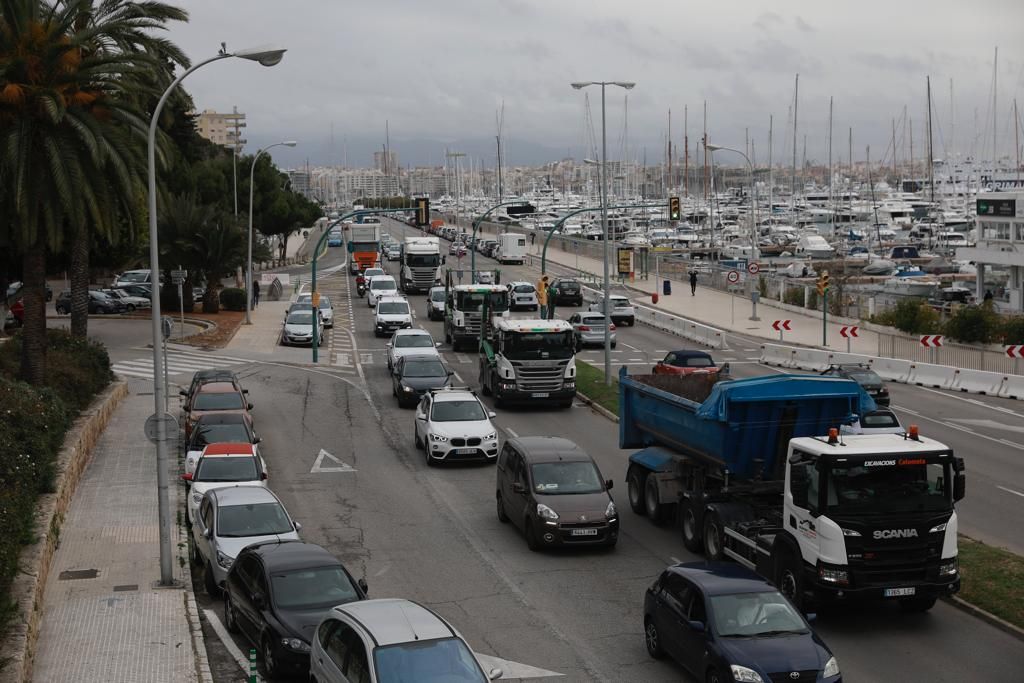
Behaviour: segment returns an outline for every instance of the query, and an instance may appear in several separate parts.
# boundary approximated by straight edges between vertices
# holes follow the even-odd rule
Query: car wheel
[[[638,515],[646,515],[646,510],[643,494],[648,474],[644,469],[631,465],[628,470],[627,475],[627,493],[631,509]]]
[[[425,455],[425,462],[428,467],[434,467],[437,463],[431,455],[429,449],[425,447],[424,449]]]
[[[725,555],[723,551],[724,545],[724,533],[722,524],[718,514],[712,511],[705,514],[703,534],[704,547],[706,559],[710,561],[719,561],[724,559]]]
[[[204,571],[204,584],[207,594],[211,597],[219,597],[220,590],[215,580],[215,579],[211,562],[207,562]]]
[[[231,600],[229,591],[225,591],[224,606],[224,624],[229,633],[237,633],[239,630],[235,615],[234,607]]]
[[[635,318],[629,318],[628,323],[629,326],[631,327],[635,326]]]
[[[528,521],[525,526],[524,533],[526,542],[529,549],[534,552],[538,552],[541,548],[540,544],[536,536],[532,523]]]
[[[904,612],[913,613],[918,613],[930,610],[934,605],[936,601],[936,596],[915,596],[917,597],[904,598],[899,601],[900,607]]]
[[[134,313],[137,307],[133,304],[127,304],[126,308],[128,313]]]
[[[648,616],[645,620],[645,643],[648,654],[655,659],[660,659],[664,657],[665,653],[661,645],[660,635],[652,619]]]
[[[792,551],[786,551],[779,557],[775,583],[782,594],[798,609],[803,609],[803,597],[802,572],[798,560]]]
[[[414,426],[414,443],[417,450],[424,448],[424,443],[419,437],[418,433]]]
[[[270,679],[276,678],[279,672],[279,668],[276,659],[272,642],[269,638],[265,637],[263,641],[263,666],[266,677]]]
[[[499,492],[496,496],[496,502],[497,516],[499,521],[504,524],[509,522],[510,519],[505,510],[502,497]]]
[[[703,548],[703,540],[700,534],[693,506],[686,501],[680,504],[684,507],[681,512],[681,522],[683,542],[685,547],[692,552],[699,553]]]
[[[188,546],[188,554],[191,564],[198,566],[201,564],[201,559],[197,552],[194,540],[189,539]]]
[[[656,478],[648,476],[644,488],[644,503],[646,515],[653,524],[660,525],[665,521],[666,514],[665,513],[667,506],[660,502],[657,482]]]

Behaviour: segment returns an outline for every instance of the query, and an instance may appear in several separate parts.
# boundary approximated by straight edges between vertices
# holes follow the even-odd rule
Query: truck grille
[[[409,267],[412,277],[412,282],[418,287],[432,287],[435,281],[436,269],[432,267],[413,267]]]
[[[537,364],[521,361],[513,361],[512,364],[515,370],[518,387],[521,391],[536,392],[547,392],[561,390],[567,360],[553,364],[549,363]]]
[[[465,330],[475,336],[479,336],[481,329],[481,316],[467,313],[465,316]]]
[[[862,587],[918,582],[928,580],[929,576],[929,565],[936,566],[941,554],[941,535],[935,534],[940,537],[919,542],[896,541],[883,544],[868,541],[859,549],[847,549],[862,552],[861,558],[851,558],[849,563],[855,585]]]

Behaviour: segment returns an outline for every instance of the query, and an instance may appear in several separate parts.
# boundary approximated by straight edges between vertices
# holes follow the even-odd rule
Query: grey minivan
[[[557,546],[584,546],[597,545],[612,548],[618,542],[619,520],[614,502],[610,494],[613,480],[604,480],[594,460],[570,440],[558,437],[533,436],[515,438],[505,442],[497,461],[496,505],[498,519],[503,523],[512,522],[523,531],[528,547],[534,551]]]

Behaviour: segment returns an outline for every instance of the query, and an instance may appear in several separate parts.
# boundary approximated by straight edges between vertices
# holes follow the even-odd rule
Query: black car
[[[449,385],[453,372],[446,367],[439,356],[430,354],[404,355],[395,362],[392,372],[393,395],[397,398],[399,407],[413,407],[418,404],[425,392],[429,390],[442,388]]]
[[[836,683],[842,680],[837,661],[828,647],[815,633],[801,613],[772,585],[752,571],[735,563],[697,562],[669,566],[646,592],[644,606],[645,643],[649,654],[655,658],[670,656],[699,680],[715,683],[730,681],[759,681],[770,683],[778,681]]]
[[[823,375],[839,377],[856,381],[875,401],[878,405],[885,406],[890,405],[890,396],[881,377],[868,366],[861,364],[845,364],[841,365],[834,365],[821,373]]]
[[[285,673],[308,674],[310,643],[317,626],[327,612],[336,605],[366,599],[368,589],[364,579],[354,580],[343,564],[320,546],[300,541],[268,541],[247,546],[239,553],[228,572],[224,586],[224,624],[231,633],[240,632],[259,649],[267,677],[272,678]]]
[[[9,285],[6,291],[6,296],[8,300],[14,299],[23,288],[23,282],[17,281],[19,282],[14,282]],[[45,301],[50,302],[53,297],[52,287],[47,283],[45,285]]]
[[[557,293],[555,297],[555,305],[583,306],[583,298],[582,287],[578,281],[571,279],[559,279],[552,283],[551,287],[554,288]]]
[[[127,309],[126,305],[121,301],[99,291],[89,290],[88,314],[115,314],[124,313]],[[56,300],[55,305],[57,314],[71,314],[71,290],[63,290]]]

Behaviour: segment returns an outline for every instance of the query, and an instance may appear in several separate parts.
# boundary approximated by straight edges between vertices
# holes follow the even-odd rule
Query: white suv
[[[498,454],[498,438],[497,429],[491,421],[497,414],[489,411],[472,390],[446,388],[427,392],[416,409],[414,432],[414,441],[417,448],[425,450],[426,463],[431,467],[438,462],[465,461],[495,462]]]
[[[613,323],[621,325],[624,324],[631,326],[635,326],[635,309],[627,297],[619,295],[609,295],[609,303],[611,308],[611,312],[610,316]],[[588,307],[590,311],[603,312],[604,306],[603,294],[598,293],[599,299]]]
[[[408,302],[405,298],[398,296],[387,296],[379,299],[376,305],[374,331],[375,336],[390,336],[397,330],[411,328],[412,324],[411,310]]]
[[[529,282],[519,281],[515,281],[508,284],[510,296],[509,304],[510,310],[520,309],[525,308],[534,311],[538,310],[538,305],[537,292],[535,286]]]

